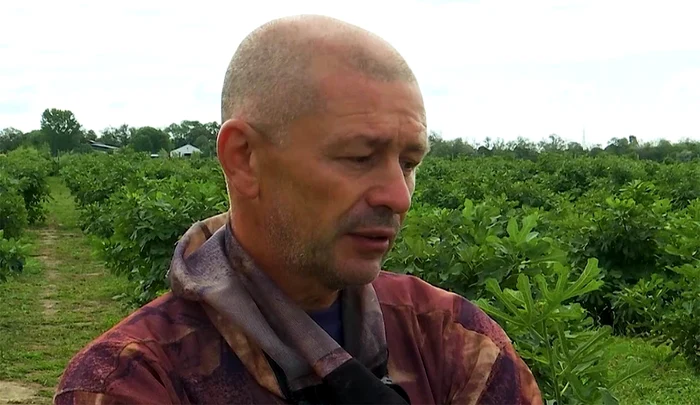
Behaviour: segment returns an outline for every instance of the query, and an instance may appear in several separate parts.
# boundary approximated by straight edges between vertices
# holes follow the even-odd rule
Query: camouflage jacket
[[[171,291],[140,308],[78,352],[69,363],[60,382],[53,402],[59,404],[258,404],[288,403],[264,353],[235,326],[216,322],[217,313],[197,302]],[[382,272],[373,283],[382,313],[389,355],[387,367],[390,378],[407,393],[412,404],[506,404],[519,405],[542,404],[540,392],[531,372],[516,352],[500,326],[468,300],[433,286],[413,276]],[[195,252],[228,218],[221,215],[194,225],[187,233],[186,255]]]

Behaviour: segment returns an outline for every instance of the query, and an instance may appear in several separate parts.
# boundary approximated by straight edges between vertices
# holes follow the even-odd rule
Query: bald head
[[[403,57],[386,41],[364,29],[333,18],[313,15],[304,15],[284,18],[271,21],[254,30],[241,42],[228,67],[222,91],[222,123],[231,118],[242,118],[262,134],[277,140],[283,135],[285,126],[299,117],[322,107],[323,103],[318,90],[318,74],[324,72],[356,72],[372,80],[415,82],[415,77]]]

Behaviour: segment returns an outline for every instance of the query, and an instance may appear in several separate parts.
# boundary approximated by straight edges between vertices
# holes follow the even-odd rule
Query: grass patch
[[[609,349],[613,357],[610,363],[612,373],[621,372],[627,367],[652,361],[653,366],[645,372],[615,387],[614,392],[620,400],[620,405],[693,405],[700,404],[700,373],[694,372],[681,356],[668,360],[671,349],[666,346],[655,347],[638,338],[616,338],[615,343]]]
[[[58,230],[73,231],[79,231],[78,223],[79,213],[76,208],[75,201],[69,190],[58,177],[50,177],[47,182],[51,190],[51,200],[48,207],[49,212],[47,216],[47,222],[48,227]]]

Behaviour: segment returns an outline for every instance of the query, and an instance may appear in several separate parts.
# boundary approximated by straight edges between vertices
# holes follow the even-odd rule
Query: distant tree
[[[582,145],[577,142],[569,142],[566,147],[566,150],[568,154],[576,156],[582,156],[586,154],[586,152]]]
[[[466,142],[461,138],[457,138],[451,141],[452,145],[452,152],[454,157],[461,156],[466,156],[473,155],[475,152],[474,148]]]
[[[201,149],[205,148],[208,144],[209,140],[205,135],[200,135],[200,136],[196,138],[192,144],[192,145],[197,147]]]
[[[516,141],[509,144],[509,149],[513,151],[512,155],[518,159],[523,159],[534,160],[537,158],[538,154],[537,146],[533,143],[519,136]]]
[[[130,142],[132,137],[136,131],[136,128],[130,127],[126,124],[122,124],[121,126],[117,127],[108,127],[102,130],[99,140],[101,142],[109,145],[123,147],[127,146]]]
[[[590,149],[589,154],[590,156],[594,157],[600,155],[604,153],[604,150],[598,146],[594,146],[594,147]]]
[[[457,138],[450,140],[444,140],[439,132],[431,131],[428,136],[428,140],[430,145],[430,156],[454,158],[460,156],[467,156],[475,154],[475,149],[461,138]]]
[[[494,152],[504,154],[502,153],[508,151],[508,148],[504,140],[500,138],[499,138],[492,142],[490,149]]]
[[[493,153],[488,147],[481,145],[477,150],[477,154],[481,156],[489,156],[493,155]]]
[[[22,131],[12,127],[11,127],[0,130],[0,152],[6,152],[11,151],[20,147],[24,139],[24,134]]]
[[[204,124],[198,121],[185,120],[178,124],[174,123],[165,128],[165,132],[171,137],[174,147],[177,148],[189,144],[200,147],[196,145],[198,138],[204,137],[209,141],[215,144],[219,129],[219,124],[215,122],[210,122]],[[200,142],[202,145],[206,145]]]
[[[38,130],[34,130],[28,133],[24,134],[22,145],[39,149],[46,147],[50,149],[47,137],[39,128]]]
[[[612,138],[608,145],[605,149],[606,152],[617,155],[637,156],[637,140],[633,137],[628,138]],[[634,140],[634,144],[630,143],[630,139]]]
[[[97,136],[95,132],[92,129],[82,133],[84,134],[83,135],[82,138],[83,142],[81,143],[85,143],[87,141],[95,141],[97,140]]]
[[[214,140],[215,141],[218,135],[220,128],[220,124],[216,122],[209,122],[204,124],[204,126],[207,130],[211,137],[209,138]]]
[[[639,146],[636,136],[632,135],[631,134],[628,138],[628,141],[629,145],[635,148]]]
[[[45,135],[51,150],[51,154],[55,156],[62,151],[70,151],[76,148],[80,142],[82,133],[82,129],[80,124],[72,112],[68,110],[52,109],[47,109],[42,113],[41,122],[41,132]]]
[[[649,142],[642,145],[638,148],[637,152],[640,159],[653,160],[651,161],[662,162],[667,154],[674,148],[668,141],[662,141],[655,145],[655,144]]]
[[[137,129],[131,140],[131,144],[136,152],[142,152],[157,153],[162,149],[171,150],[171,140],[167,133],[159,129],[147,126]]]
[[[566,142],[562,138],[556,134],[552,134],[548,136],[549,141],[542,140],[539,145],[542,150],[547,152],[564,151],[566,146]]]
[[[136,128],[128,126],[127,124],[123,124],[115,130],[115,135],[118,142],[117,146],[127,146],[130,142],[131,139],[136,132]]]
[[[662,161],[673,155],[677,148],[670,142],[666,140],[660,140],[657,146],[658,151],[659,161]]]
[[[438,157],[446,157],[450,156],[451,152],[449,149],[449,146],[446,141],[443,140],[440,133],[434,131],[430,131],[428,135],[428,140],[430,147],[430,155]]]
[[[122,146],[114,133],[111,132],[104,129],[101,135],[97,140],[102,143],[113,146]]]
[[[692,160],[693,160],[694,156],[693,152],[689,150],[683,150],[679,152],[678,152],[676,156],[676,160],[683,162],[688,162]]]

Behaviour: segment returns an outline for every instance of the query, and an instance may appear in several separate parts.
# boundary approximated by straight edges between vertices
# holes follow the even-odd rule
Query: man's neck
[[[323,310],[329,308],[336,300],[339,294],[339,291],[331,291],[319,286],[318,283],[297,277],[283,270],[282,272],[269,271],[268,269],[261,268],[279,287],[279,288],[304,310],[308,312]]]
[[[338,298],[339,292],[327,289],[316,280],[290,271],[282,265],[273,262],[273,256],[267,250],[271,248],[255,242],[255,237],[249,239],[247,235],[254,234],[247,229],[244,221],[232,214],[231,219],[234,236],[246,252],[254,261],[261,271],[265,272],[276,285],[294,302],[302,309],[308,312],[328,309]]]

